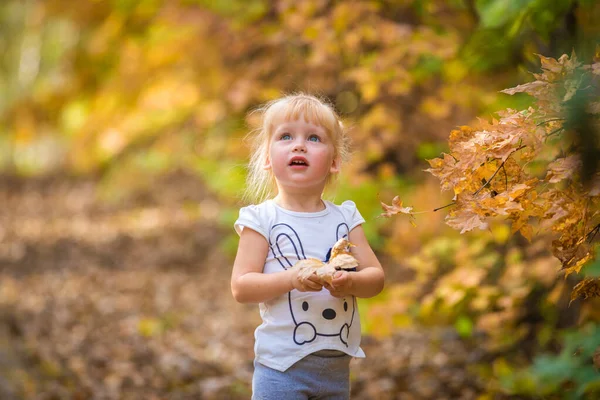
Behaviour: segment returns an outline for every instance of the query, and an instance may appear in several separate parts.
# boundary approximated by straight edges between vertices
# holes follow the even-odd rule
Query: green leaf
[[[511,21],[518,19],[520,14],[526,12],[528,7],[535,1],[533,0],[478,0],[476,3],[476,8],[481,19],[481,25],[485,28],[496,28],[504,25]]]

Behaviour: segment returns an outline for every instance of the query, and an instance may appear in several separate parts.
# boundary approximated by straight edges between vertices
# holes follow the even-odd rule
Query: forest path
[[[97,201],[98,186],[95,182],[58,179],[38,180],[0,179],[0,295],[0,398],[71,398],[134,399],[249,398],[253,351],[253,331],[260,319],[255,305],[240,305],[233,300],[229,290],[230,260],[219,246],[226,233],[218,224],[220,206],[194,178],[178,174],[155,183],[154,188],[126,202],[111,206]],[[450,331],[407,331],[386,339],[364,338],[363,347],[368,355],[367,360],[353,360],[353,399],[436,399],[475,398],[482,386],[468,371],[467,366],[477,355]]]

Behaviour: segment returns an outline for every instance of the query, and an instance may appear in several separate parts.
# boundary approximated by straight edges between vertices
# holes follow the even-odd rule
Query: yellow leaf
[[[566,262],[568,263],[563,264],[563,270],[565,274],[565,279],[569,275],[574,272],[579,273],[582,267],[589,261],[594,257],[591,253],[587,253],[580,258],[575,256]]]
[[[580,296],[585,300],[592,297],[600,297],[600,280],[596,278],[585,278],[574,287],[571,294],[570,303]],[[593,360],[596,361],[596,358]]]
[[[382,202],[381,203],[382,208],[385,212],[380,215],[386,217],[390,217],[393,215],[400,213],[407,214],[412,216],[412,207],[403,207],[402,201],[399,196],[395,196],[392,200],[392,205],[388,205]]]
[[[526,224],[522,226],[519,231],[523,237],[524,237],[530,242],[531,242],[533,234],[533,229],[531,225]]]

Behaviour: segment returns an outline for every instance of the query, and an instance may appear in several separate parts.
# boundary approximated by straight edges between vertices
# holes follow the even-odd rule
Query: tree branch
[[[557,121],[563,121],[566,119],[562,118],[553,118],[537,123],[536,126],[539,126],[550,122]]]
[[[588,243],[591,243],[595,237],[596,235],[600,230],[600,223],[599,223],[587,234],[586,234],[585,238],[588,239]]]
[[[498,172],[504,166],[505,162],[509,159],[512,154],[526,147],[525,145],[521,145],[516,149],[511,152],[501,164],[495,171],[491,177],[472,195],[475,196],[482,190],[491,182]]]
[[[451,203],[450,203],[446,205],[433,209],[434,213],[435,212],[442,209],[456,204],[457,203],[453,202]]]

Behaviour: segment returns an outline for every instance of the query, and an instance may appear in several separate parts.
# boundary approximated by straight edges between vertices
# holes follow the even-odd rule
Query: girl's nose
[[[304,144],[305,143],[296,143],[293,148],[293,151],[296,152],[306,152],[306,148]]]

